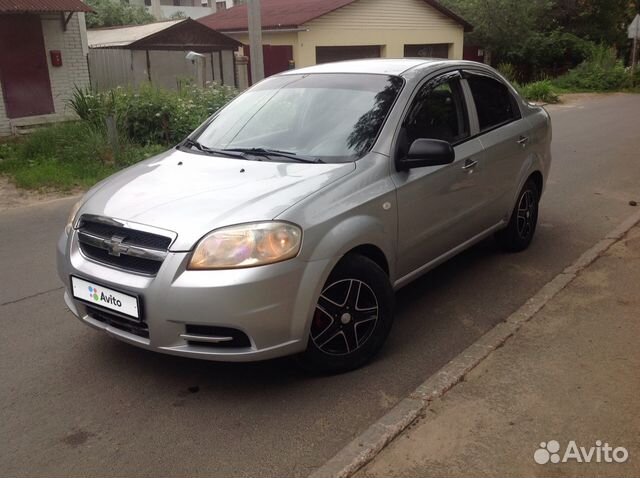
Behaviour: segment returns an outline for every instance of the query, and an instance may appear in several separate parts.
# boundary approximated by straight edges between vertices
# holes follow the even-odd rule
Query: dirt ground
[[[471,474],[484,477],[519,476],[639,476],[640,418],[638,402],[640,354],[637,345],[640,329],[638,314],[640,303],[634,286],[640,277],[640,228],[635,228],[586,270],[569,286],[547,305],[509,341],[492,355],[442,398],[434,401],[421,419],[395,440],[371,463],[358,473],[357,477],[461,476]],[[546,457],[556,451],[544,452],[550,440],[567,446],[572,440],[587,448],[603,444],[627,449],[627,459],[615,462],[597,456],[583,461],[563,458],[562,452],[551,463]]]
[[[8,178],[0,176],[0,211],[16,207],[28,206],[36,203],[49,201],[79,194],[81,191],[73,191],[65,193],[55,192],[37,192],[18,189]]]

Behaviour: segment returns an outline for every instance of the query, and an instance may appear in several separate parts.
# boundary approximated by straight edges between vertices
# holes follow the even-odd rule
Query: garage
[[[370,58],[381,58],[381,46],[377,45],[364,45],[362,46],[320,46],[316,47],[316,63],[318,64],[341,61]]]
[[[265,74],[270,75],[293,67],[297,68],[330,62],[366,58],[430,57],[460,59],[463,55],[464,34],[473,30],[472,25],[451,11],[437,0],[261,0],[261,13],[263,45],[267,45],[264,56]],[[239,41],[244,45],[249,45],[247,4],[243,3],[232,8],[198,19],[198,21]],[[246,55],[248,50],[245,46],[242,51]]]

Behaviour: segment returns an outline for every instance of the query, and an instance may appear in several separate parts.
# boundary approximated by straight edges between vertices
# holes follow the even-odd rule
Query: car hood
[[[230,158],[194,154],[177,150],[173,150],[142,162],[111,177],[96,186],[88,195],[88,199],[80,210],[79,214],[93,214],[168,230],[178,235],[171,247],[171,251],[187,251],[208,232],[221,227],[254,221],[271,220],[302,199],[355,170],[355,163],[331,164],[286,163],[269,161],[247,161]]]

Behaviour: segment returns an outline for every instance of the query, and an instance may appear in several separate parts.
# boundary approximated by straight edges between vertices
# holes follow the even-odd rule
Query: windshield
[[[370,150],[403,84],[401,77],[363,74],[314,74],[310,75],[289,75],[271,78],[260,83],[240,96],[228,105],[193,137],[204,148],[215,150],[264,150],[284,152],[301,157],[309,157],[326,162],[344,162],[357,160]]]

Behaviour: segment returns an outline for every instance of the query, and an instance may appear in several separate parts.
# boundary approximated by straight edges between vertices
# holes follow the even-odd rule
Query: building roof
[[[57,12],[94,12],[91,8],[85,4],[80,0],[0,0],[0,13],[25,13],[29,12],[34,13]]]
[[[115,27],[87,30],[88,47],[93,48],[113,48],[159,50],[181,50],[214,51],[224,49],[234,49],[242,44],[231,38],[191,19],[178,20],[158,22],[149,24],[124,27]]]
[[[124,47],[128,46],[134,42],[156,33],[160,32],[170,27],[183,21],[184,20],[173,20],[140,25],[121,27],[112,27],[87,30],[88,47],[93,48],[111,48]]]
[[[263,29],[271,30],[296,28],[310,21],[353,3],[358,0],[261,0],[261,16]],[[227,32],[248,30],[247,5],[242,4],[232,8],[200,18],[198,21],[219,31]],[[464,26],[466,32],[473,30],[473,26],[462,18],[445,7],[436,0],[422,0],[443,14]]]

